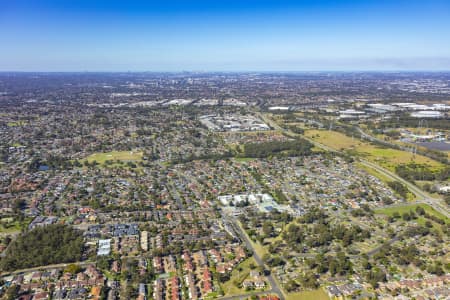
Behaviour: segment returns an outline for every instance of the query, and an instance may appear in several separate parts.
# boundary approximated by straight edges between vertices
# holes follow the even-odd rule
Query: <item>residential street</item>
[[[251,249],[253,253],[253,256],[257,264],[261,267],[265,267],[264,263],[255,250],[247,235],[245,233],[237,223],[237,221],[233,219],[234,220],[230,220],[234,224],[236,229],[241,237],[241,238],[245,243],[248,249]],[[273,275],[271,274],[267,276],[269,282],[272,289],[266,292],[267,293],[272,293],[277,294],[280,299],[283,300],[285,299],[280,287],[273,277]],[[238,298],[225,298],[228,299],[240,299],[239,296],[235,296]]]

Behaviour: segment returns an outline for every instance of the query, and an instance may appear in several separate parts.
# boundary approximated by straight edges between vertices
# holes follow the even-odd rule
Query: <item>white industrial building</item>
[[[97,254],[98,256],[109,255],[111,250],[111,239],[100,239],[98,242],[98,247]]]
[[[410,117],[421,118],[441,118],[445,115],[443,113],[439,111],[430,110],[427,110],[423,111],[412,112]]]

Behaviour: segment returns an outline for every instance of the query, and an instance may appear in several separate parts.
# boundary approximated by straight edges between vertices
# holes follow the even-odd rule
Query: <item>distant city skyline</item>
[[[301,1],[161,1],[68,1],[44,0],[28,1],[6,1],[0,5],[0,71],[280,71],[410,71],[415,70],[450,71],[450,40],[447,35],[450,24],[450,1],[403,1]]]

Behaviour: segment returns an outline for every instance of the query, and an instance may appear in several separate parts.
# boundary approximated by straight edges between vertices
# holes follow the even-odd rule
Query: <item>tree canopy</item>
[[[81,232],[68,226],[64,225],[55,224],[36,228],[20,235],[11,243],[6,251],[5,257],[1,259],[0,264],[1,270],[8,271],[19,269],[52,264],[79,261],[81,258],[83,247],[83,238]]]

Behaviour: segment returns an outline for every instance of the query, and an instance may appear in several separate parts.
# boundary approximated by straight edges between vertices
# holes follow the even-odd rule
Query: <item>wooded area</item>
[[[52,264],[79,261],[81,258],[83,246],[83,238],[81,232],[68,226],[55,224],[43,227],[39,227],[20,235],[11,243],[6,251],[6,255],[0,260],[0,268],[5,271],[9,271],[19,269]]]
[[[297,140],[283,141],[272,141],[260,143],[249,143],[244,145],[243,150],[243,156],[245,157],[260,158],[277,155],[283,156],[302,156],[311,154],[311,149],[313,146],[310,142],[302,139]]]

